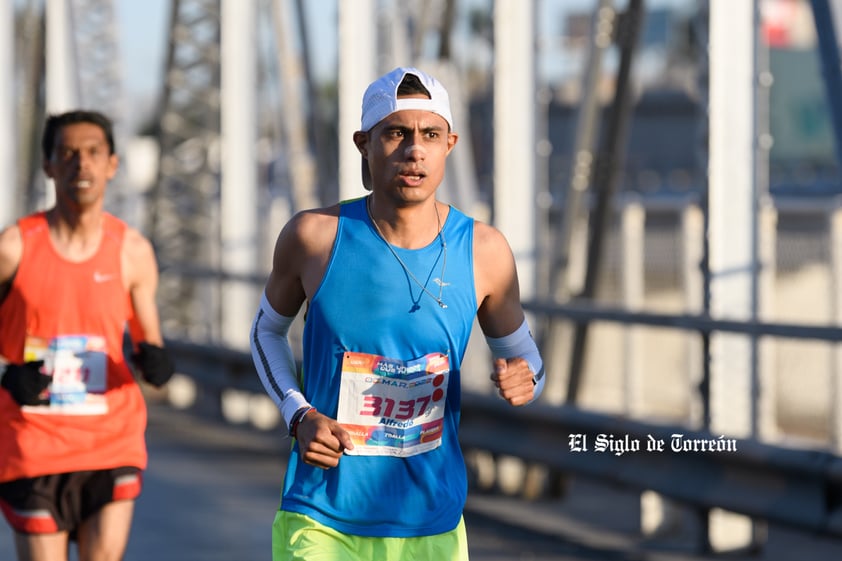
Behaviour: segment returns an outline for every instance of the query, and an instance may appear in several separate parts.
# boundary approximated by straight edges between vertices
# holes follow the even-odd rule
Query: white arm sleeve
[[[279,408],[288,428],[295,412],[302,407],[309,405],[301,391],[296,376],[296,365],[292,349],[288,340],[288,330],[294,319],[277,313],[272,307],[264,293],[251,330],[250,342],[253,360],[260,379],[267,393]]]
[[[543,390],[546,378],[540,353],[530,331],[525,318],[520,327],[509,335],[498,338],[486,337],[487,343],[492,352],[493,359],[521,357],[525,359],[533,373],[534,395],[530,403],[539,397]]]

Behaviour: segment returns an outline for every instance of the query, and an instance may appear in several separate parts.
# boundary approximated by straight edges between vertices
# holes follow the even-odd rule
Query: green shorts
[[[462,518],[455,530],[431,536],[406,538],[378,537],[368,537],[344,534],[323,525],[305,515],[279,510],[273,523],[272,540],[273,561],[375,561],[469,561],[465,526]]]

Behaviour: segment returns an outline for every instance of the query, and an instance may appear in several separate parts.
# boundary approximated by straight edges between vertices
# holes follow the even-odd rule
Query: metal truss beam
[[[169,334],[208,341],[216,339],[218,327],[217,284],[178,274],[178,267],[217,267],[219,263],[219,159],[218,152],[220,132],[220,0],[174,0],[172,6],[164,92],[157,119],[160,156],[158,179],[149,195],[149,212],[147,228],[161,263],[161,317],[164,331]]]

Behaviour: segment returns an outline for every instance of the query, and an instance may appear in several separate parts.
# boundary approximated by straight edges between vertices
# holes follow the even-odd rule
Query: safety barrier
[[[540,404],[519,408],[507,407],[497,397],[465,394],[460,434],[464,446],[516,457],[560,470],[645,490],[656,491],[665,496],[703,509],[715,507],[815,532],[842,536],[842,459],[821,450],[800,450],[769,445],[750,440],[733,439],[683,427],[645,423],[568,406],[556,407]]]
[[[517,408],[510,407],[495,396],[464,392],[462,399],[463,412],[460,433],[464,447],[518,458],[563,471],[653,491],[699,508],[719,508],[820,533],[842,536],[842,459],[826,451],[789,448],[707,433],[681,426],[646,423],[568,406],[552,406],[539,403]],[[166,343],[174,355],[179,372],[193,378],[206,396],[219,397],[225,390],[264,393],[247,352],[171,340]],[[682,319],[654,316],[642,319],[644,323],[686,328],[719,329],[791,336],[797,326],[721,325],[713,320],[686,317]],[[836,328],[817,328],[812,337],[831,339],[838,335]],[[624,312],[602,310],[601,319],[618,318]],[[580,309],[567,310],[572,317],[586,313]]]

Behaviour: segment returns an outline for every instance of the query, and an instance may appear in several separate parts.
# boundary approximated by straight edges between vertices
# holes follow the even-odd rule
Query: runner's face
[[[371,170],[373,188],[393,192],[406,202],[424,200],[434,193],[444,177],[446,158],[457,141],[457,135],[449,132],[447,122],[443,117],[428,111],[420,110],[402,110],[389,115],[368,133],[363,149]]]
[[[104,131],[98,126],[92,123],[75,123],[63,127],[58,131],[55,145],[51,157],[44,162],[44,170],[47,176],[54,180],[58,204],[72,204],[76,206],[85,206],[102,201],[108,181],[112,179],[116,172],[118,164],[118,156],[110,153],[108,144]]]

